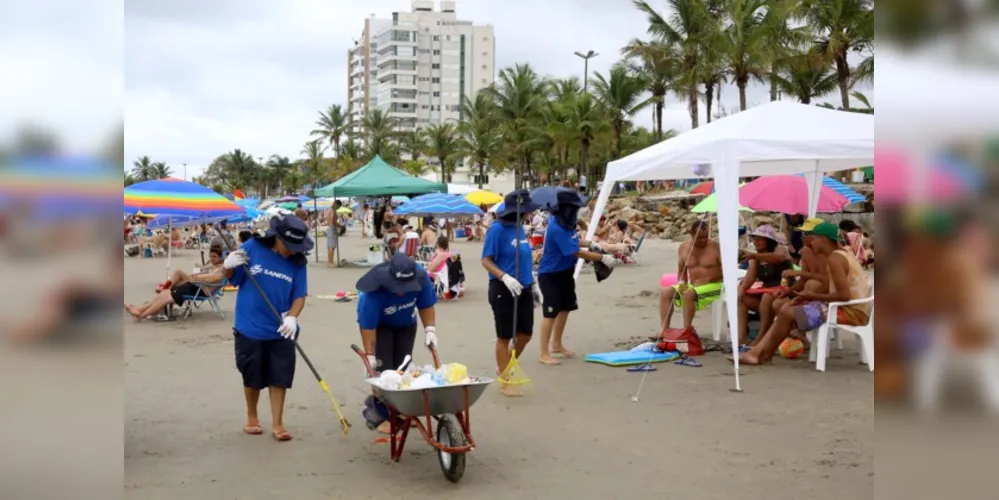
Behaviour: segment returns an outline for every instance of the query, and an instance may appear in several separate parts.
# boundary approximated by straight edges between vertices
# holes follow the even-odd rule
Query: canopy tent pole
[[[819,198],[821,193],[823,174],[819,169],[819,160],[814,160],[815,170],[804,174],[806,181],[808,193],[808,212],[807,217],[812,218],[816,217]]]
[[[170,277],[172,254],[172,217],[168,217],[168,258],[166,266],[166,278],[168,281]]]
[[[740,377],[739,352],[739,339],[732,327],[738,328],[737,292],[738,260],[738,197],[740,161],[729,154],[724,154],[722,163],[712,164],[712,172],[718,203],[717,215],[723,279],[723,290],[732,346],[735,380],[734,392],[742,392]]]
[[[609,173],[607,173],[598,195],[597,201],[591,213],[591,219],[587,229],[586,237],[586,241],[592,241],[600,217],[607,204],[614,184],[616,183],[617,179],[608,178]],[[584,264],[584,260],[580,258],[577,262],[573,278],[578,280],[578,277]]]

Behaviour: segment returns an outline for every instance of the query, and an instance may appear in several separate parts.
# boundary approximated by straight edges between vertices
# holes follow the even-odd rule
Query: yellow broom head
[[[524,372],[517,358],[516,352],[514,351],[508,364],[499,376],[498,381],[500,385],[501,392],[505,395],[510,396],[523,396],[533,394],[533,384],[530,378]]]

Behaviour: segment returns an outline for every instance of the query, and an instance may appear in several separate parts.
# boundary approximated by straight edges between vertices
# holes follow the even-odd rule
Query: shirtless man
[[[662,289],[660,295],[660,314],[661,324],[664,329],[669,329],[674,308],[669,306],[672,301],[676,307],[683,307],[683,330],[688,331],[692,330],[692,324],[696,311],[702,310],[721,297],[722,285],[722,269],[719,243],[708,236],[709,228],[705,221],[696,221],[689,227],[692,238],[681,245],[678,254],[678,273],[679,283],[671,287]]]
[[[327,233],[326,232],[327,242],[328,267],[339,266],[339,262],[335,258],[335,254],[338,249],[339,226],[338,215],[337,211],[343,206],[341,200],[335,200],[333,206],[328,211],[327,218],[328,216]]]
[[[787,270],[782,273],[784,279],[798,278],[790,290],[796,293],[805,291],[815,293],[826,293],[828,286],[828,278],[829,274],[827,256],[816,252],[810,247],[811,237],[811,231],[824,220],[816,218],[810,218],[800,227],[794,229],[802,233],[803,246],[800,250],[800,270]],[[778,314],[783,307],[792,300],[784,293],[778,293],[773,304],[773,313]]]

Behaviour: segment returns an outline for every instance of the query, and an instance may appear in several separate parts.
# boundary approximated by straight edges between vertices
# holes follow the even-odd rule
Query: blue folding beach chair
[[[199,287],[195,294],[183,296],[184,300],[184,309],[181,315],[184,319],[188,318],[195,310],[200,308],[201,304],[206,302],[220,319],[225,319],[219,305],[219,300],[223,295],[224,289],[228,284],[228,280],[224,280],[220,283],[202,283],[192,282]],[[209,292],[213,288],[215,289]]]

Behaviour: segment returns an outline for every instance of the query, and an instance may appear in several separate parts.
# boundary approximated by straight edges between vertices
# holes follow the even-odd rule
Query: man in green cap
[[[818,328],[827,321],[829,302],[846,302],[866,297],[870,290],[870,283],[858,260],[839,245],[839,228],[835,224],[824,222],[813,227],[808,247],[817,254],[827,258],[828,264],[829,284],[827,292],[805,291],[797,292],[794,300],[780,311],[774,323],[755,346],[749,351],[740,355],[740,363],[750,365],[766,364],[771,360],[782,342],[796,329],[802,334]],[[866,324],[870,310],[864,305],[850,305],[837,308],[837,320],[839,324],[854,325]]]

